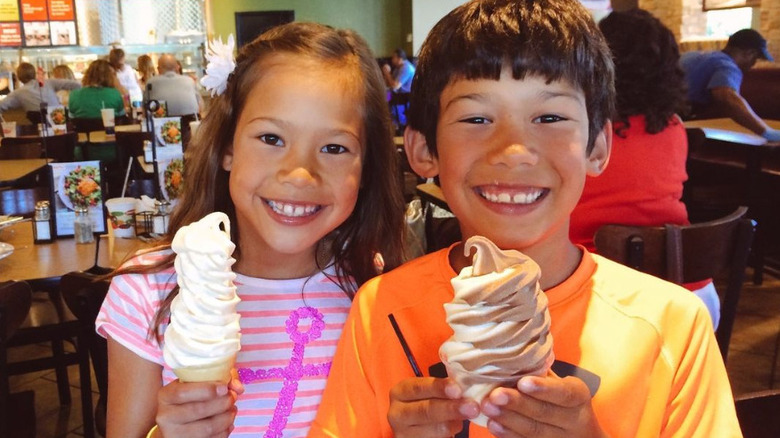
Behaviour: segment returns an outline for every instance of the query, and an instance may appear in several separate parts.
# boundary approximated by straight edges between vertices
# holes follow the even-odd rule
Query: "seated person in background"
[[[49,79],[44,82],[42,88],[36,78],[37,74],[35,66],[29,63],[20,63],[16,70],[16,74],[19,80],[23,85],[7,95],[7,97],[0,102],[0,112],[16,108],[21,108],[27,112],[39,112],[42,99],[51,107],[60,106],[61,104],[56,92],[63,90],[75,90],[81,88],[81,83],[73,79]]]
[[[394,93],[409,93],[415,72],[415,66],[408,60],[404,50],[397,48],[391,56],[390,64],[383,65],[382,70],[385,82],[388,87]],[[394,121],[402,128],[406,125],[406,104],[394,104],[392,110],[393,116],[398,118]]]
[[[685,128],[677,113],[685,110],[685,87],[684,76],[678,65],[680,55],[677,44],[671,31],[647,11],[635,9],[623,12],[613,12],[600,21],[599,25],[612,52],[615,64],[617,103],[617,117],[614,123],[613,147],[608,166],[600,176],[587,178],[582,196],[571,216],[570,235],[572,242],[583,245],[590,251],[594,251],[593,236],[600,226],[612,223],[639,226],[661,226],[665,224],[685,225],[689,223],[686,207],[682,201],[683,183],[687,180],[686,165],[688,147]],[[717,293],[711,281],[686,285],[704,300],[713,319],[713,325],[717,328],[720,312],[720,305]]]
[[[137,71],[140,76],[139,80],[141,87],[145,89],[147,81],[152,77],[156,76],[156,71],[152,59],[149,55],[144,54],[137,58]]]
[[[758,58],[774,61],[768,51],[766,41],[757,31],[750,29],[743,29],[731,35],[726,46],[722,51],[706,52],[689,52],[682,55],[680,64],[684,72],[688,87],[688,100],[692,107],[692,116],[699,119],[708,118],[729,117],[741,125],[772,142],[780,141],[780,131],[769,127],[761,118],[757,116],[745,99],[739,94],[744,73],[754,66]]]
[[[52,71],[53,77],[59,79],[67,79],[72,81],[76,81],[75,75],[71,69],[66,65],[62,64],[54,67]],[[68,106],[70,90],[60,90],[56,93],[61,105],[66,107]]]
[[[192,79],[177,72],[179,67],[175,56],[168,54],[163,54],[158,61],[158,71],[159,75],[149,79],[147,85],[153,87],[149,91],[149,98],[161,101],[165,101],[169,116],[182,116],[196,114],[200,114],[199,96],[196,85]]]
[[[588,371],[601,378],[593,396],[583,380],[549,371],[542,376],[524,375],[516,385],[494,388],[480,404],[463,396],[465,390],[452,378],[431,377],[430,367],[440,365],[439,347],[453,334],[443,306],[454,299],[453,278],[472,262],[461,243],[416,259],[365,283],[355,296],[337,348],[323,398],[309,437],[450,437],[481,412],[488,417],[487,428],[471,423],[468,437],[740,437],[730,385],[707,311],[700,301],[681,287],[593,254],[569,241],[569,216],[581,194],[586,175],[598,175],[607,163],[611,145],[614,98],[612,57],[601,33],[580,1],[563,0],[473,0],[453,10],[433,27],[421,49],[404,140],[411,167],[422,177],[438,176],[446,200],[459,222],[464,240],[480,234],[504,250],[521,250],[541,267],[540,288],[548,303],[554,358]],[[462,327],[462,331],[476,331],[471,341],[487,345],[483,351],[464,345],[465,351],[494,357],[508,374],[522,371],[520,362],[538,363],[544,360],[533,355],[542,335],[532,326],[515,325],[485,301],[521,292],[486,281],[485,288],[475,287],[477,305],[454,303],[484,326]],[[393,313],[423,376],[417,378],[388,318]],[[491,348],[518,330],[532,335],[504,348]],[[535,304],[528,304],[528,314],[513,321],[538,318]],[[494,363],[478,361],[489,372]]]
[[[123,98],[120,92],[116,87],[117,83],[116,73],[107,60],[97,59],[90,64],[82,80],[83,88],[70,92],[68,108],[71,118],[101,118],[101,108],[114,108],[116,118],[125,115],[125,106]]]

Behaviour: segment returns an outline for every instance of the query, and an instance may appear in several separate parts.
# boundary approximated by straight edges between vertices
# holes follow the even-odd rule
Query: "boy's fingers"
[[[477,417],[479,410],[477,404],[473,401],[450,400],[434,399],[419,400],[402,403],[391,403],[388,413],[388,420],[395,431],[407,430],[413,427],[417,427],[438,433],[455,433],[460,430],[459,426],[454,432],[451,430],[461,424],[464,419]],[[429,436],[427,435],[415,435],[419,436]]]
[[[406,379],[400,382],[393,387],[390,392],[390,399],[405,402],[429,399],[459,399],[462,395],[462,391],[458,385],[451,379],[444,379],[429,377],[417,377]]]
[[[571,408],[587,403],[591,398],[589,389],[581,379],[569,376],[562,379],[558,378],[544,378],[529,376],[521,378],[517,386],[520,392],[533,398],[559,406]]]

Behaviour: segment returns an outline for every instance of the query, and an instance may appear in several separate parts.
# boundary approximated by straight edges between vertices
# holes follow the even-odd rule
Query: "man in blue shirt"
[[[741,125],[772,142],[780,141],[780,131],[771,128],[757,116],[750,106],[739,93],[744,72],[750,70],[759,58],[774,61],[767,49],[767,42],[757,31],[750,29],[743,29],[731,35],[725,48],[719,52],[688,52],[681,56],[680,65],[684,72],[688,86],[688,99],[694,115],[700,118],[706,118],[726,115]]]
[[[408,94],[411,90],[411,86],[415,71],[415,66],[408,60],[404,50],[399,48],[394,51],[390,61],[390,65],[385,64],[382,69],[385,82],[395,97],[390,102],[392,111],[395,118],[394,122],[398,125],[397,128],[403,128],[406,124],[406,117],[405,113],[408,102]]]

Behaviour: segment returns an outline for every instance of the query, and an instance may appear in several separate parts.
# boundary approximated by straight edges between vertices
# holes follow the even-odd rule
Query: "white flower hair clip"
[[[211,96],[220,95],[226,90],[228,78],[235,68],[236,64],[233,52],[235,47],[234,34],[230,34],[226,44],[223,44],[221,38],[217,39],[212,39],[207,48],[205,56],[207,60],[206,75],[202,78],[200,82],[207,90],[211,92]]]

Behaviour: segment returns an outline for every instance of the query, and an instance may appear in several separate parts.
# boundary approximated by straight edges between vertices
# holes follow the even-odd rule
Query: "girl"
[[[355,289],[377,273],[373,257],[381,253],[387,270],[401,263],[403,201],[397,179],[397,165],[381,72],[365,42],[352,32],[309,23],[293,23],[272,29],[241,50],[233,71],[231,58],[210,64],[204,83],[218,93],[201,127],[186,172],[187,184],[180,207],[173,214],[168,244],[177,229],[215,211],[223,211],[231,218],[235,253],[242,335],[236,375],[227,387],[216,383],[180,383],[162,359],[163,334],[168,323],[170,302],[177,292],[172,252],[168,248],[135,257],[115,277],[97,321],[98,332],[108,338],[109,364],[108,436],[210,437],[215,436],[305,436],[318,407],[333,353]],[[224,50],[232,53],[232,38]]]

